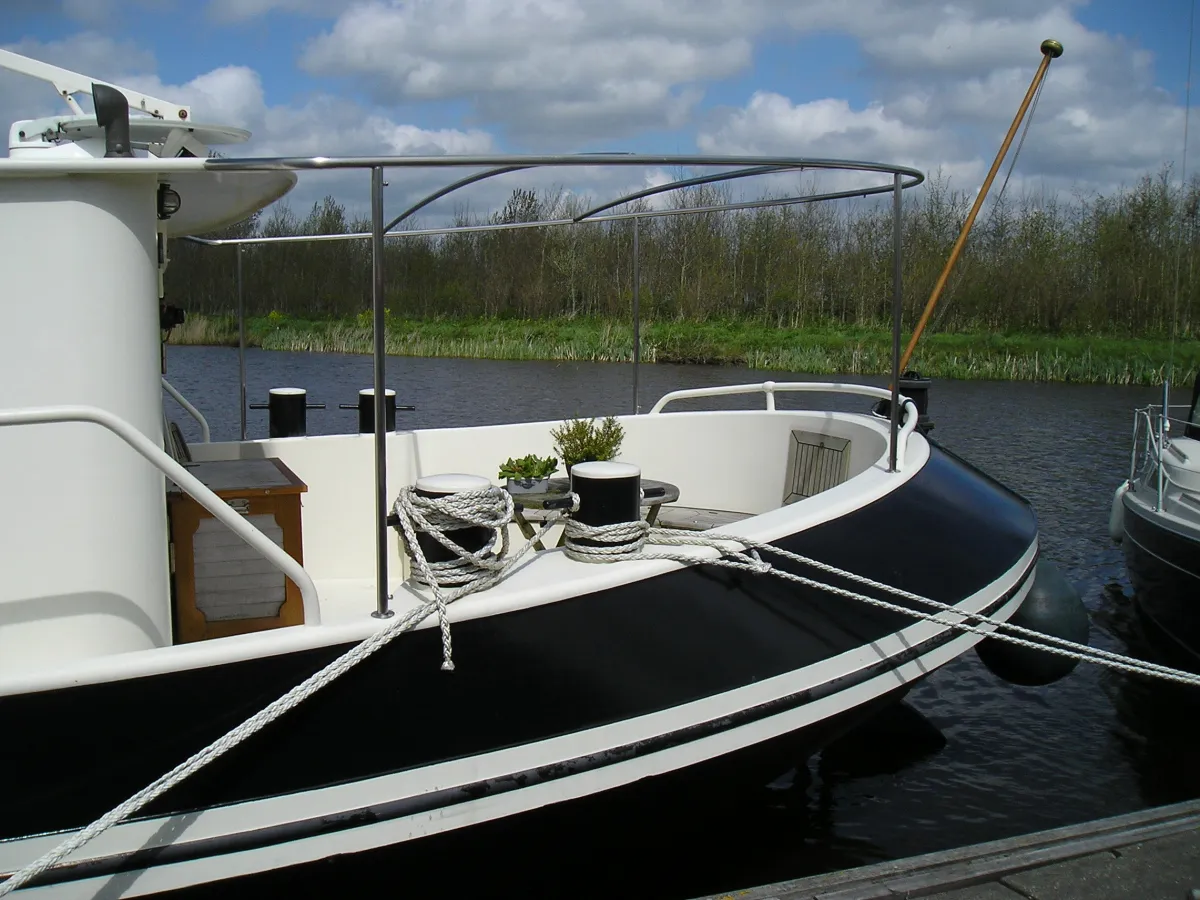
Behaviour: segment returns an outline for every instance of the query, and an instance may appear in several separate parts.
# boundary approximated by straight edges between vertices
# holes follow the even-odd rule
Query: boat
[[[1166,654],[1193,671],[1200,672],[1200,372],[1193,383],[1190,403],[1182,406],[1170,404],[1170,381],[1164,382],[1162,402],[1135,409],[1129,477],[1115,490],[1109,524],[1109,535],[1122,549],[1137,608]]]
[[[383,338],[384,180],[423,167],[471,172],[416,206],[493,173],[537,166],[724,167],[671,185],[823,167],[879,177],[880,184],[825,197],[899,193],[921,181],[920,171],[886,164],[792,158],[619,155],[264,159],[217,157],[211,148],[246,140],[238,129],[195,122],[189,108],[1,51],[0,64],[93,98],[96,111],[14,123],[0,168],[0,268],[6,279],[0,361],[0,892],[53,898],[137,896],[254,879],[324,861],[383,851],[427,855],[450,836],[469,863],[490,823],[526,823],[613,796],[638,804],[664,790],[711,786],[726,778],[764,784],[996,633],[1045,583],[1036,516],[1027,500],[932,441],[895,373],[889,388],[847,382],[732,385],[666,394],[647,412],[614,416],[624,435],[618,459],[578,463],[541,520],[494,475],[501,460],[550,449],[555,422],[406,430],[391,425]],[[238,221],[290,191],[302,171],[368,171],[371,177],[375,372],[364,433],[211,441],[205,418],[162,375],[162,332],[178,320],[162,290],[172,240]],[[862,398],[862,412],[780,408],[777,396],[802,392]],[[761,397],[759,408],[679,409],[679,401],[740,394]],[[201,423],[203,439],[188,441],[164,410],[169,394]],[[618,200],[578,220],[628,222]]]

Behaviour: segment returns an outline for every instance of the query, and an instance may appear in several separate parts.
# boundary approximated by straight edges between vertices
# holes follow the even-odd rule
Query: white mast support
[[[76,93],[91,96],[93,83],[106,85],[117,89],[127,98],[131,109],[138,109],[159,119],[188,120],[191,116],[191,107],[156,98],[152,96],[20,55],[11,51],[0,49],[0,67],[33,77],[51,84],[76,115],[85,114],[73,97]]]

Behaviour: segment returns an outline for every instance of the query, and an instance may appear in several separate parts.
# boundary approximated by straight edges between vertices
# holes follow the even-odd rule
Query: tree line
[[[1002,197],[984,208],[945,291],[933,326],[940,330],[1147,335],[1190,334],[1195,326],[1197,224],[1200,178],[1181,186],[1166,168],[1110,195]],[[889,323],[892,305],[892,221],[890,199],[640,218],[639,224],[640,304],[645,320],[745,318],[785,327],[828,325],[875,327]],[[385,254],[387,305],[394,316],[411,319],[458,317],[630,317],[633,291],[633,224],[628,221],[388,239]],[[244,296],[248,315],[279,313],[306,319],[355,316],[371,306],[371,264],[369,240],[247,246],[243,252]],[[940,176],[905,197],[903,223],[903,283],[906,322],[910,325],[923,307],[967,215],[974,195],[951,188]],[[221,314],[235,310],[235,250],[174,241],[166,278],[169,302],[194,312]],[[284,203],[210,237],[340,234],[369,231],[369,222],[349,219],[344,205],[327,196],[302,217]],[[518,188],[502,209],[487,216],[457,215],[457,225],[499,224],[568,218],[585,210],[585,200],[562,191],[539,193]],[[730,202],[728,187],[708,185],[675,192],[667,202],[676,209]]]

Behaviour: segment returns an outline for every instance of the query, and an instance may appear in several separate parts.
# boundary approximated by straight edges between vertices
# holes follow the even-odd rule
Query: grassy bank
[[[912,366],[929,377],[1148,385],[1160,383],[1172,350],[1168,339],[943,333],[931,333],[922,338]],[[642,359],[649,363],[721,364],[820,374],[886,374],[890,369],[890,335],[882,329],[843,327],[781,329],[754,322],[658,322],[642,326]],[[394,355],[515,360],[631,361],[633,329],[629,323],[595,319],[446,319],[415,321],[388,318],[387,351]],[[270,350],[370,353],[373,335],[366,315],[347,319],[316,321],[273,315],[248,319],[248,345]],[[236,321],[231,317],[194,315],[171,335],[171,343],[201,345],[237,345]],[[1181,339],[1174,347],[1174,382],[1189,384],[1200,364],[1200,342]]]

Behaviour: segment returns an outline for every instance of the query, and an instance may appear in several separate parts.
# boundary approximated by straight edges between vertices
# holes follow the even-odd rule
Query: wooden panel
[[[285,598],[286,578],[280,571],[216,519],[206,518],[200,521],[193,539],[195,603],[208,622],[224,620],[277,617]],[[283,546],[283,531],[272,515],[246,516],[248,521],[279,546]]]
[[[283,494],[297,494],[306,491],[306,485],[277,458],[214,461],[186,464],[185,469],[222,498],[264,496]],[[170,486],[170,493],[182,496],[182,492],[173,482]]]

